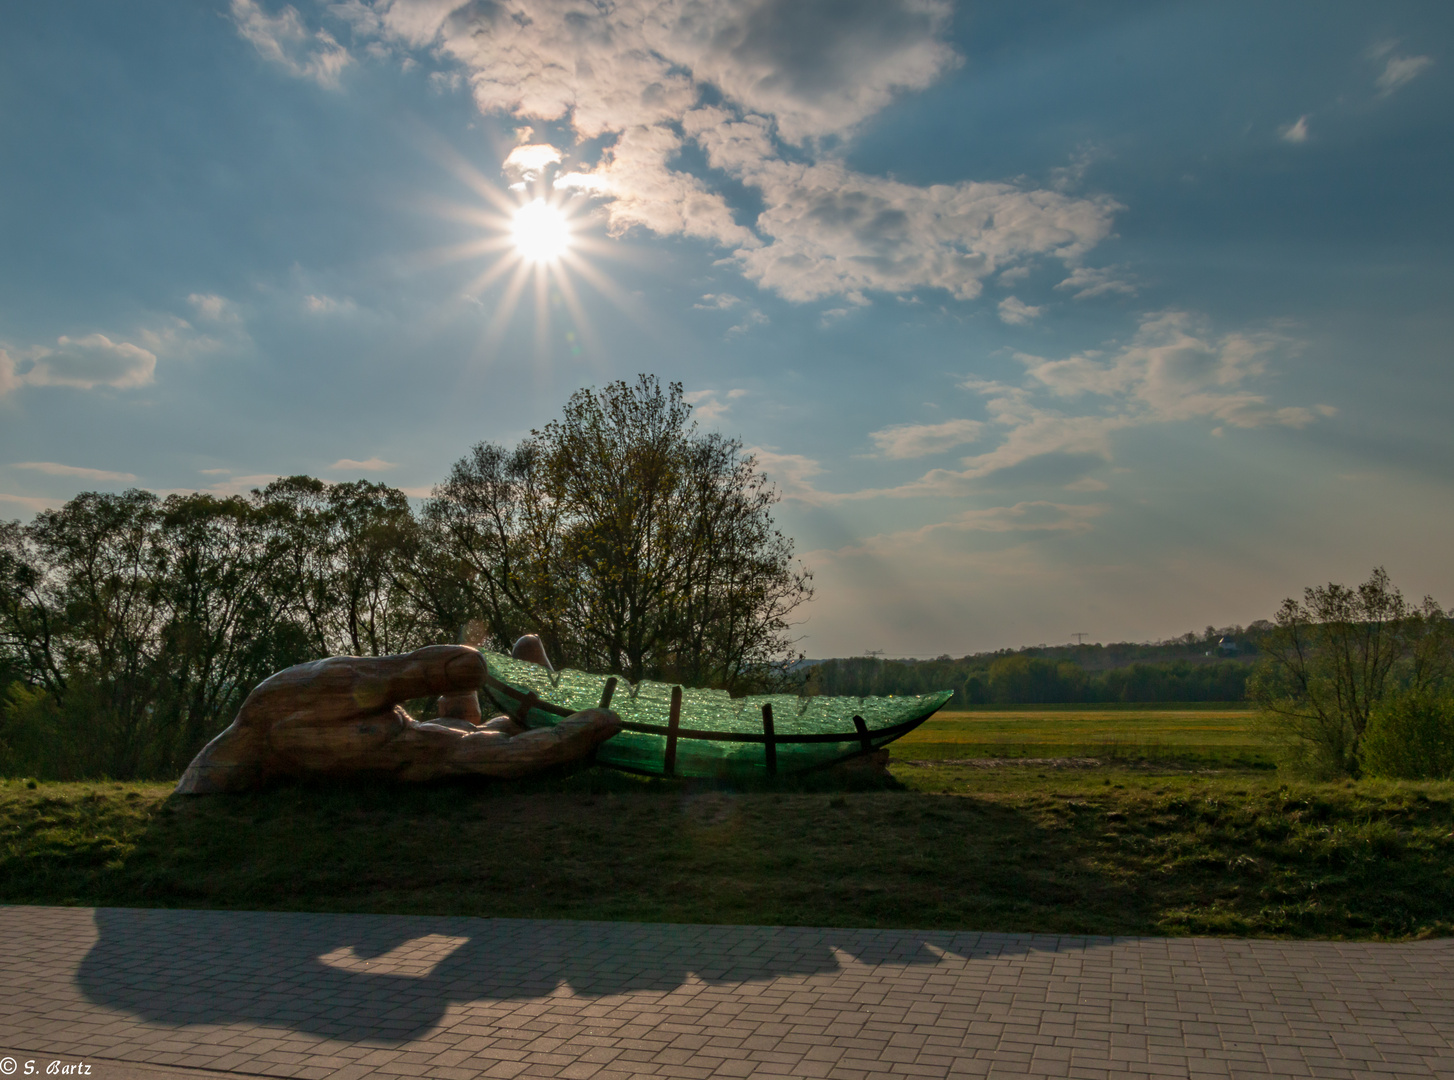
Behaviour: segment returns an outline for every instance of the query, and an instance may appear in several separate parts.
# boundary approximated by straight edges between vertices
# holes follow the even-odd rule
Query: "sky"
[[[1453,603],[1454,325],[1454,6],[1424,3],[1200,3],[896,0],[198,0],[8,5],[0,26],[0,518],[27,518],[84,490],[243,493],[281,474],[382,481],[421,498],[475,442],[514,443],[557,416],[573,391],[647,373],[682,384],[702,428],[740,439],[783,494],[774,516],[814,576],[815,598],[794,617],[808,656],[936,656],[1048,642],[1146,640],[1264,618],[1309,584],[1360,582],[1382,565],[1407,595]]]

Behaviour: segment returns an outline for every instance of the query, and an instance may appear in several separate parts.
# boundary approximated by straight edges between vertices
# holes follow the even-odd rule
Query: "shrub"
[[[1362,745],[1363,768],[1366,775],[1402,779],[1454,779],[1454,695],[1413,690],[1390,695],[1373,711]]]

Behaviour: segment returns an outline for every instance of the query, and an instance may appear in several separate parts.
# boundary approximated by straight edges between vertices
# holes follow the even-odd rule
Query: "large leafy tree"
[[[417,524],[404,492],[364,480],[330,485],[306,475],[278,479],[254,495],[254,503],[267,525],[266,545],[274,571],[271,586],[279,604],[291,610],[305,629],[313,655],[382,655],[410,650],[429,631],[421,625],[407,586],[419,544]]]
[[[481,613],[488,637],[501,646],[523,631],[540,631],[552,653],[573,666],[736,689],[759,684],[793,655],[789,616],[812,595],[810,575],[794,561],[791,542],[774,527],[771,511],[779,496],[736,440],[698,431],[678,383],[663,389],[656,378],[642,375],[634,385],[622,382],[573,394],[562,415],[513,450],[482,443],[456,465],[425,508],[440,559],[464,564],[469,602]]]

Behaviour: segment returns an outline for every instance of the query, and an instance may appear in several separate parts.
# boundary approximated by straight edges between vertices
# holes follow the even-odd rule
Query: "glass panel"
[[[874,731],[927,717],[948,702],[952,692],[886,697],[801,697],[786,694],[762,695],[733,699],[725,691],[684,688],[680,724],[681,730],[762,734],[762,705],[772,703],[775,734],[841,733],[843,742],[778,745],[777,758],[779,772],[795,772],[854,755],[862,750],[851,718],[858,714],[866,721],[875,748],[889,744],[896,735],[872,737]],[[535,692],[544,701],[576,711],[598,706],[607,677],[570,670],[551,673],[535,664],[488,652],[484,653],[492,675],[508,684]],[[677,776],[718,777],[760,774],[765,771],[765,746],[760,743],[733,743],[681,738],[676,745]],[[624,730],[597,750],[598,763],[655,774],[662,773],[666,736]],[[643,680],[635,686],[620,678],[610,705],[626,722],[668,725],[672,685]],[[533,709],[527,721],[532,726],[553,725],[559,718]]]

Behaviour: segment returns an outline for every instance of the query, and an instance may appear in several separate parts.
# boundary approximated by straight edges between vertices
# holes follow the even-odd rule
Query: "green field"
[[[942,711],[892,746],[894,759],[933,760],[984,758],[1092,757],[1109,762],[1146,761],[1177,762],[1213,767],[1270,768],[1273,759],[1257,728],[1257,714],[1246,707],[1232,708],[1219,704],[1158,707],[1077,705],[1071,706],[1030,706],[962,711]]]

